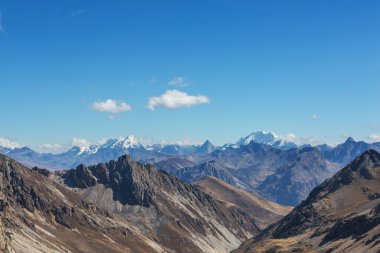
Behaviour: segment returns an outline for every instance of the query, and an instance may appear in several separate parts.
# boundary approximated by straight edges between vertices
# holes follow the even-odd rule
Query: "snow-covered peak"
[[[295,148],[298,146],[294,143],[286,140],[282,138],[273,132],[257,131],[258,132],[254,132],[249,135],[245,137],[240,139],[235,145],[230,144],[229,146],[225,146],[225,148],[232,147],[238,147],[242,145],[247,145],[251,142],[252,142],[269,145],[281,149],[288,149]]]
[[[0,138],[0,147],[6,148],[13,149],[21,147],[22,146],[17,143],[6,138]]]
[[[257,143],[267,144],[270,145],[279,140],[280,140],[280,137],[274,133],[273,132],[257,131],[256,131],[247,136],[240,139],[236,144],[239,145],[248,145],[249,143],[253,141]]]
[[[95,145],[88,146],[74,146],[67,152],[73,153],[78,156],[84,154],[89,154],[96,153],[99,147],[96,145]]]
[[[137,138],[133,135],[128,135],[126,138],[122,137],[115,138],[107,140],[102,146],[101,144],[101,148],[113,148],[111,149],[119,148],[124,149],[140,147],[142,145],[138,142]]]

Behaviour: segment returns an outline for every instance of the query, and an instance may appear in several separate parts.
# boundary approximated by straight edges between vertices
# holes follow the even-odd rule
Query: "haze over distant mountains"
[[[356,157],[367,150],[372,149],[380,151],[380,143],[366,143],[362,141],[356,141],[351,138],[335,147],[331,147],[325,144],[312,147],[308,145],[298,146],[294,143],[286,141],[275,134],[271,132],[258,131],[240,139],[234,144],[227,144],[217,147],[209,141],[205,141],[202,145],[186,145],[172,144],[164,145],[160,144],[142,145],[135,136],[130,135],[125,138],[115,138],[107,140],[104,144],[78,147],[74,146],[66,152],[54,154],[39,153],[27,147],[1,147],[0,152],[30,167],[37,166],[49,169],[74,168],[81,164],[90,165],[117,159],[124,154],[130,155],[133,159],[145,164],[154,164],[158,169],[163,170],[187,182],[191,183],[207,176],[212,176],[220,179],[236,187],[259,194],[268,199],[284,205],[295,206],[305,199],[312,189],[346,165]]]

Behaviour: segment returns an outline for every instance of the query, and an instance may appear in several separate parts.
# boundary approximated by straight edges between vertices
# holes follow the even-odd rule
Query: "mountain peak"
[[[257,132],[253,132],[249,135],[240,139],[237,143],[239,145],[246,145],[253,141],[259,143],[269,144],[274,142],[280,139],[275,133],[271,132],[259,131],[255,131]]]
[[[201,145],[203,146],[210,145],[214,145],[208,140],[207,140]]]
[[[352,143],[356,141],[352,138],[354,137],[348,137],[346,141],[344,142],[347,143]]]
[[[196,153],[201,154],[208,154],[212,152],[216,149],[214,145],[208,140],[206,140],[201,146],[197,148]]]
[[[358,170],[364,168],[371,169],[380,167],[380,153],[372,149],[366,150],[363,154],[358,157],[347,166],[353,170]]]
[[[124,137],[113,138],[106,141],[101,147],[104,148],[117,148],[126,149],[141,146],[141,144],[139,143],[137,138],[133,135],[128,135],[126,138]]]

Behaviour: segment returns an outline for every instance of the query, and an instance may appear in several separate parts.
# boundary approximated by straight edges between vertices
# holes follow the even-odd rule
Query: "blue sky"
[[[1,118],[0,135],[21,143],[36,146],[44,144],[67,144],[75,137],[95,141],[105,137],[122,136],[132,133],[143,139],[196,140],[208,139],[218,144],[235,141],[240,137],[256,130],[273,131],[283,136],[289,133],[316,141],[327,141],[331,143],[344,140],[348,135],[369,141],[380,140],[380,118],[378,114],[380,107],[380,1],[355,0],[224,1],[220,0],[184,1],[85,1],[77,0],[37,1],[0,0],[0,112]]]

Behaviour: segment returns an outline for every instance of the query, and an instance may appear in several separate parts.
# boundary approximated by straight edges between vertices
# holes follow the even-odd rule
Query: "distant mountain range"
[[[0,153],[5,154],[23,163],[28,166],[32,166],[36,165],[50,169],[72,168],[80,164],[94,164],[115,159],[124,154],[129,154],[136,160],[146,163],[154,163],[166,159],[174,157],[180,157],[188,159],[197,161],[207,159],[200,159],[199,156],[208,155],[216,151],[226,150],[231,148],[236,149],[249,145],[252,142],[260,144],[264,144],[282,150],[299,149],[311,145],[306,145],[298,146],[294,143],[286,141],[272,132],[257,131],[239,139],[235,144],[227,144],[217,147],[207,140],[203,144],[199,145],[159,144],[142,145],[134,135],[130,135],[125,138],[121,137],[107,140],[104,144],[87,146],[74,146],[65,152],[57,154],[45,153],[38,152],[26,146],[22,147],[12,146],[0,146]],[[348,138],[346,142],[335,147],[331,147],[326,144],[316,146],[327,160],[343,166],[350,162],[358,155],[369,149],[380,150],[380,142],[370,144],[362,141],[356,142],[352,138]]]
[[[380,151],[380,142],[372,143],[367,143],[363,141],[356,141],[350,136],[344,143],[340,144],[333,148],[326,145],[317,146],[323,154],[325,158],[342,166],[344,166],[351,162],[355,158],[360,155],[367,150],[371,149],[375,150]]]
[[[124,138],[118,138],[110,139],[101,145],[94,145],[87,147],[73,147],[67,151],[59,154],[47,154],[37,152],[27,147],[0,147],[0,152],[30,167],[37,166],[49,169],[74,168],[81,164],[90,165],[115,160],[126,153],[135,160],[145,164],[152,164],[159,169],[167,172],[187,182],[191,183],[207,176],[213,176],[239,188],[254,192],[279,204],[294,206],[307,197],[308,193],[316,186],[353,160],[353,159],[367,150],[372,149],[380,151],[380,143],[366,143],[362,141],[356,141],[351,138],[335,147],[331,147],[325,144],[313,147],[307,145],[299,146],[293,143],[285,141],[272,132],[266,132],[258,131],[240,139],[234,144],[229,144],[219,147],[214,146],[210,141],[206,141],[201,145],[142,145],[135,136],[131,135]]]

